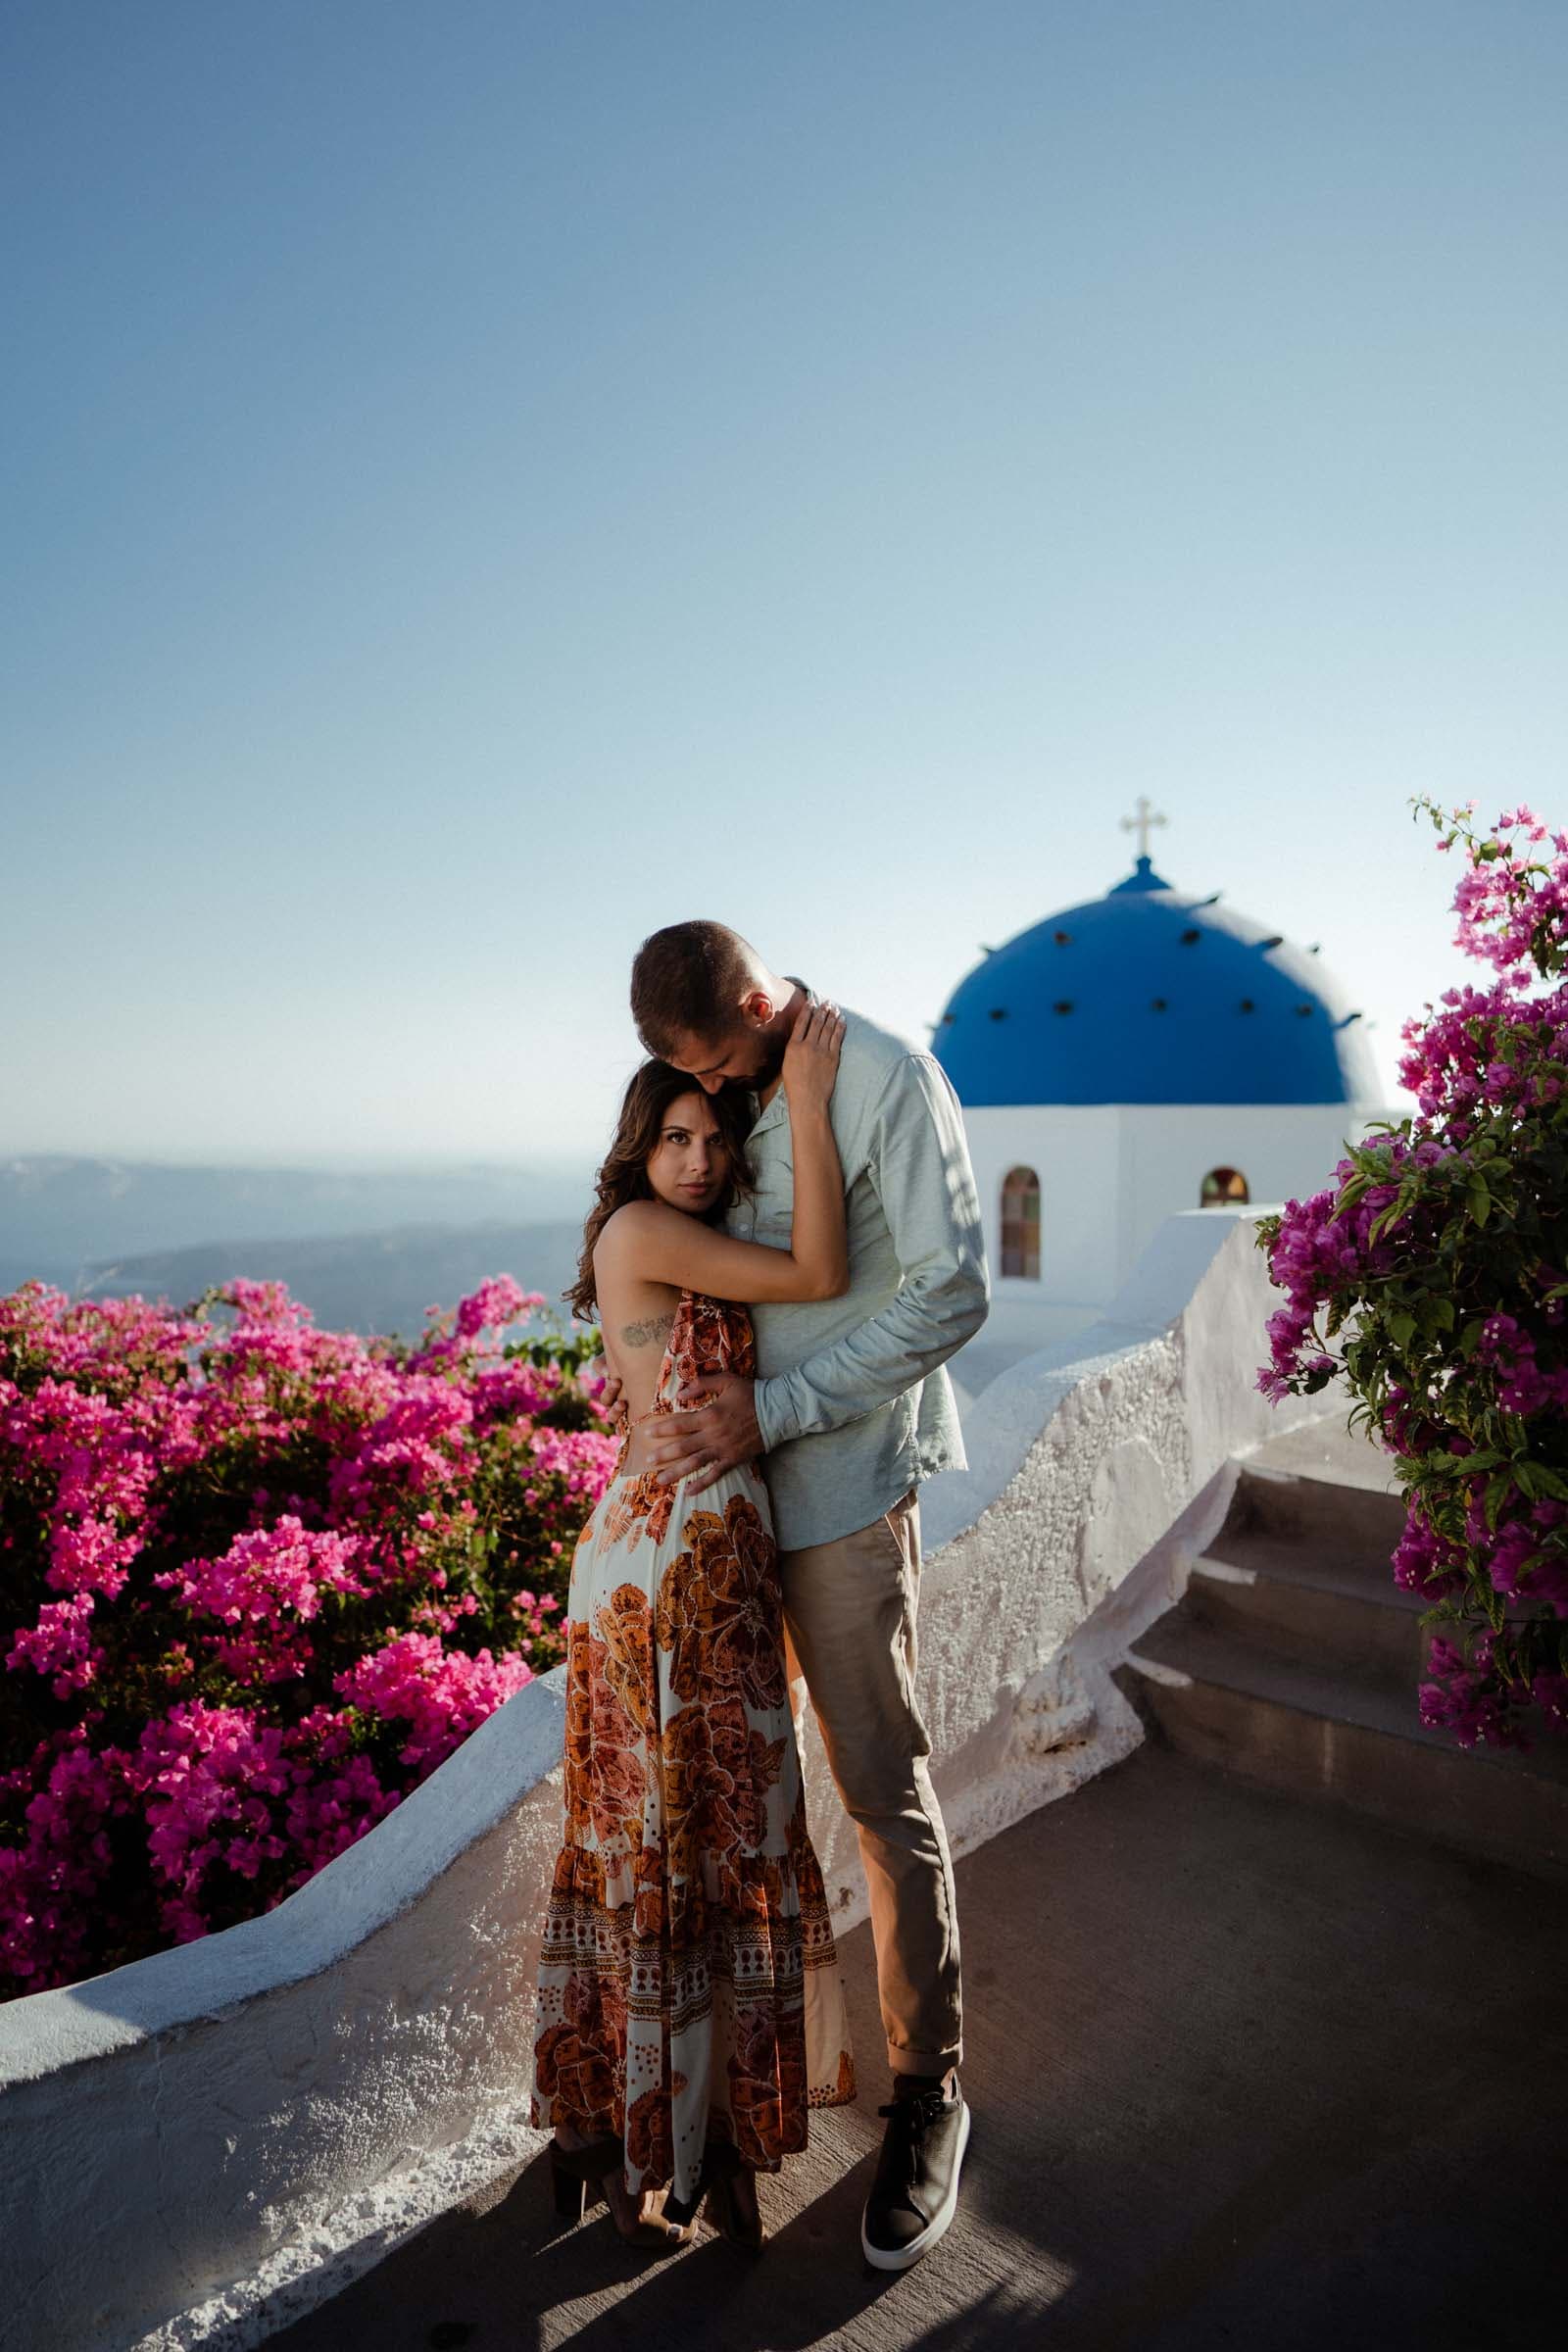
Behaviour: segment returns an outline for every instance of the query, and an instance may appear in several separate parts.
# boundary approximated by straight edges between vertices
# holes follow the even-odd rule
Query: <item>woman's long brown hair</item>
[[[649,1058],[634,1073],[626,1089],[611,1150],[597,1172],[595,1202],[586,1220],[576,1285],[564,1295],[577,1317],[591,1320],[598,1306],[593,1260],[597,1240],[608,1219],[626,1201],[655,1198],[647,1173],[647,1162],[659,1145],[668,1104],[679,1096],[702,1091],[690,1075],[658,1058]],[[750,1189],[751,1175],[745,1145],[753,1120],[752,1101],[745,1088],[726,1085],[708,1099],[729,1158],[727,1179],[717,1199],[700,1221],[719,1224],[736,1191]]]

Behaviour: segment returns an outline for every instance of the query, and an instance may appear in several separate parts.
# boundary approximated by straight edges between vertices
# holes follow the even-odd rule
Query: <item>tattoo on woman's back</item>
[[[672,1312],[632,1322],[621,1327],[619,1336],[630,1346],[641,1347],[657,1343],[662,1345],[672,1328],[674,1317]]]

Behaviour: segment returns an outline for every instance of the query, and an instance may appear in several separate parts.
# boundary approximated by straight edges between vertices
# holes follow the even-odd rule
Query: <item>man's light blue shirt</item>
[[[784,1550],[823,1543],[874,1523],[908,1490],[944,1468],[967,1466],[946,1360],[983,1324],[990,1300],[979,1205],[956,1096],[935,1057],[848,1010],[830,1113],[846,1185],[851,1283],[846,1295],[829,1300],[753,1306],[759,1368],[755,1401],[778,1539]],[[734,1201],[726,1225],[736,1237],[787,1249],[793,1222],[793,1161],[787,1101],[782,1083],[751,1130],[749,1148],[756,1189]]]

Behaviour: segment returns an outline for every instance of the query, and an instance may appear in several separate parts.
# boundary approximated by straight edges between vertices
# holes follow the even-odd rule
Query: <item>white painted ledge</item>
[[[0,2238],[7,2255],[0,2340],[6,2352],[141,2352],[254,2344],[368,2268],[401,2238],[527,2158],[537,2142],[525,2111],[538,1920],[560,1831],[561,1670],[525,1688],[369,1835],[265,1918],[73,1986],[0,2006]],[[1142,1733],[1109,1671],[1184,1587],[1188,1568],[1224,1517],[1239,1457],[1284,1427],[1346,1409],[1338,1391],[1271,1408],[1253,1385],[1275,1294],[1251,1236],[1258,1206],[1169,1217],[1104,1319],[1077,1340],[1013,1366],[986,1388],[965,1430],[972,1466],[924,1490],[919,1685],[951,1843],[960,1854],[1130,1751]],[[859,1863],[812,1724],[807,1734],[808,1801],[837,1923],[847,1929],[866,1911]]]

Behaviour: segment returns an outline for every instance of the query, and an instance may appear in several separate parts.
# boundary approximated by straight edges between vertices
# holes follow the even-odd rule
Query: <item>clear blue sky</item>
[[[10,328],[1,394],[4,1022],[0,1030],[0,1148],[216,1157],[589,1155],[636,1053],[624,1007],[628,957],[648,929],[692,912],[729,918],[778,963],[920,1039],[978,948],[1116,881],[1131,859],[1116,820],[1144,791],[1167,813],[1159,869],[1322,948],[1366,1013],[1392,1101],[1398,1020],[1467,968],[1449,945],[1452,871],[1405,807],[1414,790],[1568,816],[1565,778],[1568,13],[1554,0],[1162,0],[490,5],[486,0],[11,0],[0,20],[0,206]]]

